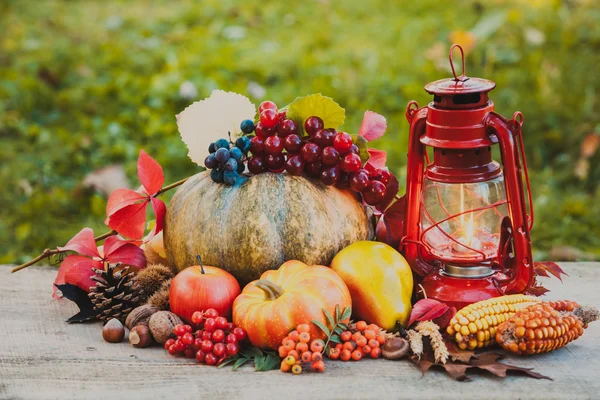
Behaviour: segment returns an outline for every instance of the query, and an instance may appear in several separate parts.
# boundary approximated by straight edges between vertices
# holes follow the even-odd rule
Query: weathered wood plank
[[[328,362],[326,374],[309,373],[298,376],[278,372],[256,373],[249,367],[235,372],[200,366],[183,359],[170,357],[161,348],[137,349],[127,344],[108,344],[102,340],[99,324],[67,324],[63,322],[77,310],[67,300],[55,301],[51,297],[55,269],[43,267],[32,267],[16,274],[9,274],[10,266],[0,266],[0,399],[94,398],[198,398],[340,398],[353,399],[376,398],[460,398],[538,398],[542,399],[595,398],[600,397],[600,323],[592,324],[581,339],[554,353],[525,358],[509,358],[509,363],[536,368],[538,372],[551,376],[555,381],[536,380],[515,376],[503,379],[487,376],[474,376],[471,383],[454,382],[439,372],[432,372],[423,377],[410,363],[366,360],[356,363]],[[562,286],[557,280],[546,280],[551,291],[549,299],[567,298],[599,306],[600,263],[561,263],[569,275]]]

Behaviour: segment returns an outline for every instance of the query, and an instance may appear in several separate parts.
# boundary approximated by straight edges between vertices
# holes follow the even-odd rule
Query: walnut
[[[147,304],[138,307],[132,310],[127,317],[125,323],[126,327],[130,330],[134,327],[138,325],[143,325],[148,326],[149,322],[151,316],[159,310],[159,309],[151,305]]]
[[[178,316],[171,312],[167,311],[158,311],[152,315],[149,321],[149,327],[153,337],[159,343],[163,344],[170,338],[175,337],[173,330],[177,324],[183,324],[182,320]]]

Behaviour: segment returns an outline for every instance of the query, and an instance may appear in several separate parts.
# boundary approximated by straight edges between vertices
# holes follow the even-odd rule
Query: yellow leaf
[[[297,98],[290,105],[287,111],[286,117],[295,121],[302,131],[306,119],[312,116],[318,116],[323,120],[325,128],[337,128],[343,124],[345,120],[345,110],[331,98],[324,96],[319,93]]]

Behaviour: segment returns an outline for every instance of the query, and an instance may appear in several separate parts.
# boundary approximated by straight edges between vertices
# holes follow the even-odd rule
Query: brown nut
[[[397,360],[407,355],[410,347],[408,341],[402,338],[398,337],[394,337],[386,340],[386,341],[382,349],[382,356],[387,359],[393,360]]]
[[[175,326],[179,324],[183,324],[182,320],[175,314],[171,312],[167,311],[158,311],[151,316],[149,323],[149,328],[152,335],[157,342],[163,344],[170,338],[175,337],[173,330]]]
[[[105,341],[112,343],[118,343],[123,341],[125,333],[125,330],[121,322],[117,319],[113,318],[106,323],[102,329],[102,335]]]
[[[146,304],[133,309],[126,318],[125,325],[130,330],[134,327],[140,325],[144,325],[148,326],[149,322],[151,316],[158,311],[158,308],[148,304]]]
[[[143,348],[151,346],[153,340],[148,326],[144,325],[137,325],[130,330],[129,337],[129,341],[134,347]]]

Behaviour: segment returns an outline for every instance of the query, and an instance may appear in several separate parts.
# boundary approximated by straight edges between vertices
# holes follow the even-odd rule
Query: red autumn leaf
[[[166,207],[165,203],[161,200],[153,197],[151,200],[153,210],[155,215],[156,221],[155,226],[152,233],[152,237],[153,237],[163,230],[164,226],[164,222],[166,213]]]
[[[372,111],[366,111],[364,115],[358,135],[363,136],[367,141],[371,141],[383,136],[387,128],[387,123],[385,117]]]
[[[446,328],[449,324],[452,318],[456,315],[457,311],[458,310],[454,307],[450,307],[443,315],[432,320],[435,323],[442,329]]]
[[[144,235],[146,223],[146,211],[147,205],[151,202],[156,218],[156,224],[151,236],[156,235],[164,227],[164,218],[166,210],[164,203],[160,200],[156,199],[156,195],[161,188],[164,182],[164,175],[161,166],[151,157],[141,149],[137,164],[138,170],[138,176],[143,186],[137,192],[129,189],[118,189],[111,193],[107,205],[107,216],[105,223],[120,234],[133,239],[141,239]]]
[[[406,208],[405,207],[405,201],[406,197],[403,196],[387,208],[381,217],[376,230],[377,240],[386,243],[394,248],[398,248],[400,244],[400,241],[404,233],[403,228],[405,217]]]
[[[158,162],[147,154],[144,150],[141,149],[137,164],[138,176],[147,194],[152,195],[160,190],[164,182],[164,174],[162,168]]]
[[[120,262],[124,264],[140,268],[146,267],[146,261],[143,250],[139,246],[140,242],[123,240],[114,235],[107,238],[104,242],[102,249],[96,247],[93,230],[89,228],[85,228],[77,234],[63,247],[56,248],[62,251],[76,251],[84,255],[70,255],[65,258],[61,264],[54,285],[62,285],[68,283],[76,286],[88,292],[95,283],[89,278],[94,275],[93,268],[102,268],[105,261],[113,263]],[[55,287],[53,297],[58,298]]]
[[[100,257],[96,244],[93,231],[91,228],[84,228],[79,232],[63,247],[57,247],[58,250],[63,251],[73,251],[86,256],[91,257]]]
[[[387,157],[386,152],[382,150],[378,150],[373,148],[367,148],[370,157],[365,166],[365,169],[369,170],[377,168],[386,168]]]
[[[85,256],[75,255],[68,255],[62,262],[53,285],[62,285],[66,283],[69,283],[89,292],[91,287],[95,285],[95,282],[90,279],[94,274],[92,268],[102,268],[102,262]],[[53,297],[58,299],[62,297],[57,295],[57,290],[55,286],[54,287]]]
[[[407,326],[405,326],[410,327],[415,321],[423,321],[432,320],[441,316],[448,311],[449,307],[445,304],[433,299],[422,299],[414,304]]]
[[[105,223],[112,229],[113,229],[123,236],[135,239],[141,239],[144,235],[145,229],[147,201],[140,203],[132,204],[118,210],[106,219]]]
[[[549,261],[542,262],[534,262],[533,266],[534,272],[537,276],[548,277],[550,276],[549,273],[557,278],[562,282],[562,278],[561,275],[565,275],[567,276],[569,275],[563,271],[556,263]]]

